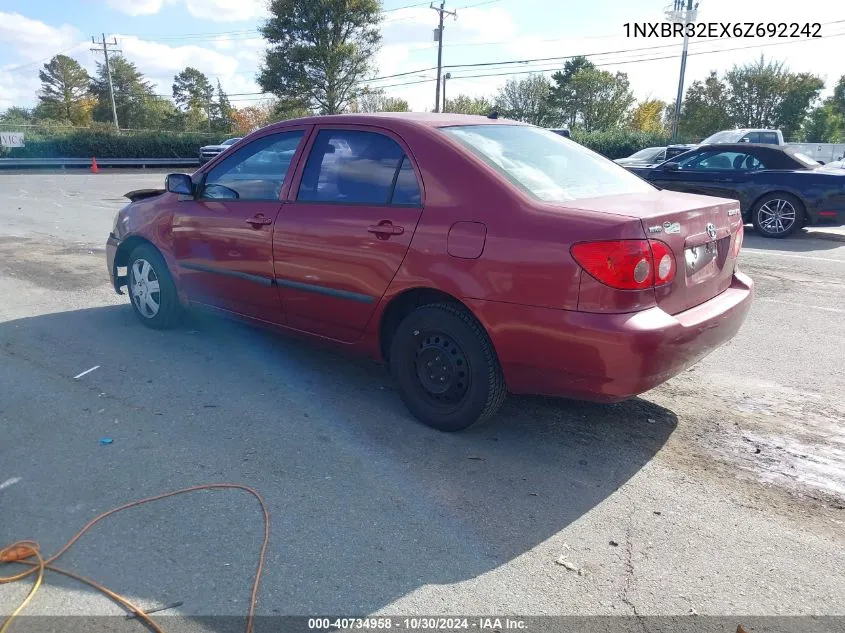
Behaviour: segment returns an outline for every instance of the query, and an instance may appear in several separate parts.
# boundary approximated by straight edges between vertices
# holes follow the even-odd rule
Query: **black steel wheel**
[[[475,318],[459,305],[445,303],[422,306],[413,311],[402,320],[393,336],[390,353],[390,366],[401,398],[413,415],[424,424],[443,431],[458,431],[488,419],[497,412],[505,398],[506,390],[503,375],[490,339]]]

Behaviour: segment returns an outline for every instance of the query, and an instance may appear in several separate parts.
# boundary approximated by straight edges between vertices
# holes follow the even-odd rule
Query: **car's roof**
[[[486,116],[448,113],[416,112],[380,112],[378,113],[365,113],[330,115],[320,115],[288,120],[271,125],[267,128],[284,127],[294,124],[344,124],[349,125],[396,124],[426,127],[443,127],[463,125],[494,125],[498,124],[521,125],[529,125],[523,122],[502,118],[492,119]]]
[[[741,143],[715,143],[698,146],[696,149],[702,150],[707,149],[719,149],[725,151],[741,151],[750,148],[766,151],[771,151],[784,153],[788,153],[787,148],[780,146],[769,144],[743,142]]]

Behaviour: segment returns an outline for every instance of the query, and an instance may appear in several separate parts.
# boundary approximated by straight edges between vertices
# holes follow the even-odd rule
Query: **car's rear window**
[[[564,202],[578,199],[653,191],[653,187],[624,168],[575,142],[542,128],[519,125],[482,125],[443,127],[443,132],[477,155],[515,185],[533,197],[546,202]]]

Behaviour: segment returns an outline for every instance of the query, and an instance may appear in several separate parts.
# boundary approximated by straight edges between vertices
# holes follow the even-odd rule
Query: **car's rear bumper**
[[[623,400],[647,391],[683,371],[732,338],[742,325],[750,308],[753,291],[753,281],[737,271],[728,290],[700,305],[676,315],[670,315],[657,307],[634,313],[622,314],[595,314],[475,300],[468,300],[469,304],[488,329],[503,368],[509,391],[516,393],[561,396],[609,402]]]
[[[121,287],[126,285],[126,276],[118,276],[115,263],[117,254],[121,241],[110,232],[106,245],[106,258],[109,275],[112,286],[118,294],[123,294]]]

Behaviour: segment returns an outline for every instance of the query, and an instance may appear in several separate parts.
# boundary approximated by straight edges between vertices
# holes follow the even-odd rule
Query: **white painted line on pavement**
[[[8,479],[0,484],[0,490],[7,488],[21,481],[23,479],[19,477],[13,477]]]
[[[776,300],[777,299],[760,298],[755,300],[757,301],[791,306],[794,307],[799,307],[802,309],[806,308],[845,314],[845,310],[841,309],[819,306],[800,304],[800,305],[792,302]]]
[[[75,376],[74,379],[78,379],[86,375],[87,374],[92,372],[100,367],[101,366],[97,365]]]
[[[773,251],[752,249],[748,248],[743,248],[741,252],[743,253],[747,252],[755,254],[796,258],[801,259],[829,262],[841,263],[845,263],[845,260],[839,259],[818,257],[802,255]]]

